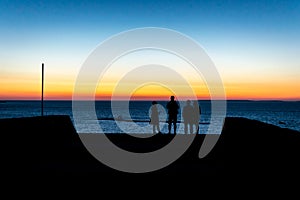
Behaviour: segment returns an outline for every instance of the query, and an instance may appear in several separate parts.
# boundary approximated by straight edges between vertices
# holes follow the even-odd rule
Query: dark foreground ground
[[[11,181],[17,181],[27,179],[42,181],[46,181],[50,178],[83,178],[87,180],[101,180],[119,178],[160,177],[165,176],[182,177],[192,180],[199,180],[204,177],[224,177],[229,180],[235,177],[257,179],[268,177],[290,177],[298,180],[300,173],[300,132],[281,128],[260,122],[243,118],[226,118],[222,133],[217,143],[213,149],[205,158],[199,159],[198,154],[205,135],[197,135],[189,149],[176,161],[170,165],[160,170],[143,174],[134,174],[121,172],[110,168],[96,160],[84,147],[68,116],[47,116],[39,117],[0,120],[2,157],[1,165],[4,166],[3,175]],[[146,139],[139,139],[123,134],[109,134],[109,139],[122,148],[136,152],[146,152],[161,148],[173,139],[173,135],[159,135]],[[90,134],[89,138],[98,137],[94,134]],[[181,135],[181,137],[191,137],[188,135]]]

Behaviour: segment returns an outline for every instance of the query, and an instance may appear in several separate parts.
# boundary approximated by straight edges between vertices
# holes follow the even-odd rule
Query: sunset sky
[[[45,63],[45,99],[71,99],[76,78],[81,66],[93,50],[102,42],[111,36],[130,29],[145,27],[160,27],[176,30],[192,38],[202,46],[215,64],[223,81],[228,99],[273,100],[300,100],[300,0],[265,0],[240,1],[230,0],[216,1],[212,0],[178,1],[159,0],[147,1],[143,0],[131,1],[127,0],[119,1],[68,1],[28,1],[0,0],[0,100],[17,99],[40,99],[41,87],[41,63]],[[188,76],[191,86],[198,91],[197,95],[198,99],[208,99],[209,95],[205,82],[188,71],[184,72],[185,66],[174,58],[161,54],[154,58],[162,58],[174,64]],[[104,84],[97,90],[96,99],[105,99],[109,98],[117,82],[121,77],[114,72],[119,71],[117,66],[115,70],[108,71],[103,80]],[[162,98],[172,93],[166,88],[155,85],[148,85],[138,89],[133,93],[138,99],[142,99],[155,96]],[[115,63],[121,69],[128,67],[137,59],[142,59],[142,56],[137,54]],[[128,95],[126,84],[120,86],[118,95]],[[144,52],[144,56],[149,56],[149,52]],[[135,83],[134,76],[131,81]]]

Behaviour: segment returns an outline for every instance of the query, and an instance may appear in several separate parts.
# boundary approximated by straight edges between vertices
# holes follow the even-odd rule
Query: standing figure
[[[193,132],[193,126],[194,120],[193,122],[194,109],[192,105],[191,106],[191,102],[192,101],[188,100],[187,99],[186,104],[183,109],[182,114],[184,122],[184,133],[187,134],[188,134],[188,130],[189,128],[189,133],[192,134]]]
[[[192,121],[192,126],[195,126],[196,134],[199,133],[199,125],[201,113],[201,109],[200,105],[199,105],[197,100],[196,100],[192,102],[194,103],[193,104],[192,108],[193,106]]]
[[[151,112],[151,119],[150,124],[154,125],[153,126],[153,134],[156,134],[156,130],[158,133],[162,133],[160,132],[159,121],[159,114],[157,106],[157,102],[156,101],[152,101]]]
[[[171,131],[171,127],[173,123],[174,130],[174,134],[176,134],[176,130],[177,116],[179,107],[178,103],[174,100],[174,96],[171,96],[170,99],[169,103],[168,101],[166,108],[167,106],[168,114],[168,132],[170,135]]]

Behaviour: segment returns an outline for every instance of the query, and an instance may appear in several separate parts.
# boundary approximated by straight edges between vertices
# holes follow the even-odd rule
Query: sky
[[[75,81],[82,65],[90,54],[101,42],[114,35],[131,29],[147,27],[159,27],[175,30],[188,36],[200,44],[214,63],[222,79],[227,99],[274,100],[300,100],[300,1],[296,0],[221,0],[210,0],[181,1],[157,0],[149,1],[141,0],[131,1],[127,0],[119,1],[66,1],[30,1],[0,0],[0,100],[17,99],[40,99],[41,91],[41,63],[45,63],[45,100],[64,99],[72,99]],[[119,96],[136,94],[136,98],[163,98],[171,93],[166,87],[151,85],[140,87],[135,91],[126,91],[126,83],[115,95]],[[115,71],[108,72],[102,81],[106,83],[98,88],[95,96],[99,99],[105,99],[110,98],[117,83],[122,77],[116,75],[119,70],[116,66]],[[197,88],[197,98],[202,99],[210,98],[205,82],[196,77],[189,80],[193,88]],[[122,61],[117,62],[119,69],[125,69],[135,59],[140,59],[150,54],[145,51],[143,56],[133,55]],[[173,59],[174,63],[176,59],[162,53],[155,58]],[[184,64],[179,68],[184,69]],[[135,77],[130,81],[135,82]]]

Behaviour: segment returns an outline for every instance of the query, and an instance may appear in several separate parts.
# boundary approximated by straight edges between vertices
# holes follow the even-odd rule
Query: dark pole
[[[44,107],[44,104],[43,106],[44,102],[44,63],[42,63],[42,90],[41,105],[41,116],[45,115],[44,114],[44,109],[43,111]]]

